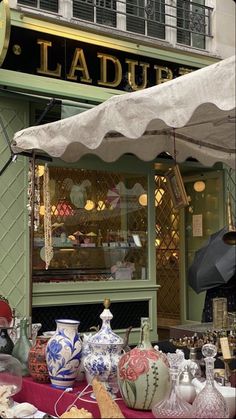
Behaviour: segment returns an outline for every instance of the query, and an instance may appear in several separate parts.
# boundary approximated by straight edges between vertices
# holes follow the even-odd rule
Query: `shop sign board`
[[[7,52],[1,68],[14,71],[78,83],[127,91],[133,91],[142,89],[162,83],[194,70],[194,68],[184,66],[178,63],[169,62],[147,56],[145,57],[140,55],[89,43],[83,42],[79,39],[73,39],[33,30],[16,26],[11,26],[11,33]]]

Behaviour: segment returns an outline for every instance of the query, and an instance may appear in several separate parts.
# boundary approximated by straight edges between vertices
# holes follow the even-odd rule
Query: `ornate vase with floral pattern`
[[[162,400],[170,390],[170,385],[169,364],[166,355],[157,349],[153,348],[149,339],[149,334],[150,324],[148,318],[141,318],[141,332],[140,341],[137,347],[126,353],[120,358],[118,365],[118,383],[121,395],[126,405],[130,408],[140,410],[151,410],[152,408],[157,402]]]
[[[78,331],[79,321],[68,319],[59,319],[61,320],[56,320],[57,328],[55,333],[49,340],[46,347],[46,359],[48,371],[52,386],[57,388],[64,389],[73,386],[77,375],[81,357],[82,343]]]
[[[33,380],[34,381],[44,383],[50,382],[46,359],[46,346],[49,340],[49,337],[42,336],[38,336],[36,339],[36,343],[31,348],[29,352],[28,363],[29,368],[29,372]]]

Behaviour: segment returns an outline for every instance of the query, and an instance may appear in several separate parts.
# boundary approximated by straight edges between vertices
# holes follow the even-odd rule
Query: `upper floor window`
[[[210,23],[212,9],[205,5],[205,0],[196,0],[193,2],[189,0],[178,0],[174,1],[160,0],[73,0],[73,17],[130,32],[164,40],[170,40],[169,34],[175,32],[175,40],[177,43],[205,49],[206,37],[211,36],[211,27]]]
[[[73,2],[73,16],[84,20],[108,26],[115,27],[117,26],[116,4],[116,0],[77,0]]]
[[[21,5],[28,6],[41,9],[43,10],[57,13],[58,11],[58,0],[18,0],[18,4]]]
[[[157,38],[165,39],[165,4],[163,0],[147,1],[149,0],[126,0],[126,30],[130,32],[138,33]]]
[[[210,22],[209,19],[206,19],[206,15],[205,0],[195,0],[195,2],[191,2],[188,0],[177,0],[177,42],[186,45],[191,45],[191,46],[203,49],[205,48],[205,44],[206,36],[209,31]]]

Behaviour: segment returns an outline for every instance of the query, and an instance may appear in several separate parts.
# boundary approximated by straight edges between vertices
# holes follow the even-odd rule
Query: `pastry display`
[[[75,418],[81,418],[92,419],[93,417],[93,415],[87,410],[83,408],[79,409],[75,406],[72,406],[69,411],[64,412],[60,417],[61,418],[66,418],[70,419]]]
[[[101,418],[108,419],[106,418],[112,419],[125,418],[120,409],[117,403],[113,400],[111,396],[107,391],[104,385],[95,377],[94,377],[92,381],[92,383],[93,391],[97,401],[101,416]]]

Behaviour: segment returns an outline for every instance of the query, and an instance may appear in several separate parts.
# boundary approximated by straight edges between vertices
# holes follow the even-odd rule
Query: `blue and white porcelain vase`
[[[110,303],[110,299],[104,299],[104,309],[100,317],[102,320],[102,327],[98,332],[88,339],[89,350],[87,355],[84,359],[84,366],[86,373],[87,371],[86,377],[90,377],[91,380],[94,376],[98,376],[100,381],[102,382],[111,396],[114,397],[119,390],[117,380],[117,368],[119,360],[121,356],[124,343],[123,339],[112,331],[110,324],[110,322],[113,316],[109,309]]]
[[[64,389],[73,386],[77,375],[81,357],[82,343],[78,331],[78,329],[80,322],[75,320],[65,319],[56,320],[57,327],[54,335],[49,340],[46,347],[46,360],[50,379],[53,387]]]

